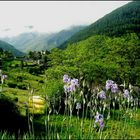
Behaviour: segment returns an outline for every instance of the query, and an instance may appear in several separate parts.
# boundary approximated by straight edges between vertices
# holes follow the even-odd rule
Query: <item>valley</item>
[[[0,138],[3,139],[140,139],[140,50],[140,40],[139,36],[140,14],[140,2],[136,1],[133,1],[111,12],[90,25],[82,26],[75,26],[56,33],[48,34],[50,33],[41,34],[36,32],[24,33],[12,38],[3,38],[3,41],[0,41],[0,75],[1,79],[0,86]]]

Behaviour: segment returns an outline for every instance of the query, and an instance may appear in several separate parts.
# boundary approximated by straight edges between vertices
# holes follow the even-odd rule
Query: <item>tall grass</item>
[[[121,91],[116,92],[118,93],[113,94],[109,91],[106,92],[107,99],[105,100],[99,99],[98,95],[99,91],[99,89],[95,89],[93,94],[88,101],[87,97],[79,94],[81,97],[81,107],[78,109],[76,109],[76,104],[78,99],[73,95],[77,93],[67,92],[64,100],[65,106],[64,110],[64,114],[59,114],[59,111],[54,108],[54,106],[48,108],[49,110],[47,114],[42,118],[45,122],[46,134],[46,138],[49,139],[114,139],[116,138],[121,139],[136,138],[140,137],[136,134],[134,137],[135,130],[134,132],[135,122],[132,126],[132,121],[133,123],[136,118],[136,116],[138,108],[138,98],[132,98],[131,93],[130,94],[129,98],[125,98],[123,92]],[[94,117],[97,111],[103,114],[104,118],[104,122],[105,126],[103,130],[101,129],[100,128],[99,123],[95,129],[94,127],[95,119]],[[75,109],[78,112],[74,113]],[[54,102],[55,104],[55,99]]]
[[[124,97],[124,90],[122,91],[118,89],[116,93],[112,93],[111,89],[107,90],[98,87],[92,90],[90,97],[89,99],[88,94],[84,95],[84,90],[75,85],[74,89],[70,91],[65,90],[65,94],[63,102],[65,106],[63,107],[61,102],[56,109],[55,104],[56,99],[54,97],[53,105],[49,104],[49,99],[47,99],[47,106],[44,114],[37,116],[32,112],[27,112],[29,132],[22,135],[18,135],[18,138],[24,139],[127,139],[140,138],[140,123],[139,119],[140,111],[138,108],[138,98],[133,98],[131,91],[128,98]],[[104,126],[102,130],[98,121],[95,128],[94,125],[96,121],[95,117],[97,112],[103,115]],[[14,134],[12,135],[7,132],[0,132],[0,139],[13,139],[17,138]],[[104,90],[106,98],[102,98],[99,96],[101,90]],[[29,95],[27,96],[33,96],[33,92]],[[70,86],[70,83],[65,85]],[[132,90],[128,89],[130,91]],[[60,110],[61,107],[61,112]]]

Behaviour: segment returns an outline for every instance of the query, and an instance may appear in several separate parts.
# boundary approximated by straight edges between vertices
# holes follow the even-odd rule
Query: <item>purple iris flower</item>
[[[118,87],[117,84],[112,84],[112,85],[111,89],[112,93],[116,93],[118,91]]]
[[[127,98],[129,97],[129,92],[126,88],[126,90],[124,90],[124,97]]]
[[[112,89],[111,88],[114,83],[115,82],[111,80],[107,80],[106,83],[106,90]]]
[[[104,124],[103,115],[98,113],[97,111],[95,118],[95,122],[94,127],[96,127],[96,123],[99,123],[101,129],[102,129],[104,128]]]
[[[4,79],[7,79],[9,77],[6,75],[2,75],[3,80]]]
[[[64,75],[63,78],[63,82],[67,83],[70,82],[70,77],[69,79],[68,75]]]
[[[70,85],[69,88],[70,93],[71,92],[75,92],[76,90],[75,85]]]
[[[67,84],[65,85],[64,86],[64,91],[67,92],[75,92],[76,91],[76,87],[78,87],[79,86],[78,81],[79,80],[74,78],[72,79],[71,79],[67,76],[69,75],[64,75],[63,77],[63,81]]]
[[[100,121],[100,128],[103,129],[104,127],[104,122],[102,121]]]
[[[70,90],[68,85],[64,85],[64,90],[67,94]]]
[[[99,97],[102,99],[106,99],[106,96],[104,91],[102,90],[103,91],[99,92]]]
[[[78,86],[79,86],[78,81],[78,79],[73,78],[71,81],[71,85]]]
[[[106,90],[112,89],[111,90],[112,93],[116,93],[118,91],[118,87],[116,83],[115,82],[111,80],[107,80],[106,83]]]
[[[101,114],[99,114],[99,120],[102,119],[103,119],[103,115]]]

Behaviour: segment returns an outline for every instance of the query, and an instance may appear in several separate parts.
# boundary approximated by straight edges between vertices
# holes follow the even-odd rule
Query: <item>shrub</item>
[[[38,67],[29,67],[28,70],[29,73],[35,75],[42,74],[42,70]]]
[[[15,97],[14,100],[16,102],[18,102],[18,97]]]
[[[22,82],[23,81],[23,77],[21,76],[17,76],[16,79],[17,82]]]
[[[20,113],[16,104],[9,98],[2,94],[1,93],[0,104],[0,129],[3,130],[7,130],[11,132],[18,133],[19,128],[21,130],[22,130],[26,127],[27,128],[25,125],[27,124],[24,119],[23,121],[22,118],[20,115]]]
[[[27,89],[27,85],[22,83],[20,83],[16,86],[20,89],[26,90]]]
[[[44,83],[44,81],[43,80],[39,80],[39,83]]]
[[[20,66],[17,64],[15,64],[15,68],[18,68]]]
[[[51,108],[56,109],[58,110],[61,106],[62,111],[63,109],[63,99],[65,95],[63,88],[63,84],[62,81],[58,80],[48,80],[46,83],[45,92],[47,97],[48,97],[50,105]]]
[[[16,88],[17,86],[17,84],[12,82],[8,82],[7,85],[11,88]]]

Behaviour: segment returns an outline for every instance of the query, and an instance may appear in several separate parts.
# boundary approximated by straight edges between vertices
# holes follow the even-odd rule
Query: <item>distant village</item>
[[[47,51],[41,50],[43,51],[29,51],[28,54],[26,54],[22,56],[14,56],[11,52],[3,50],[4,49],[0,48],[0,68],[3,68],[5,63],[8,62],[12,61],[16,60],[14,61],[19,61],[20,63],[20,67],[33,66],[31,67],[36,66],[43,66],[45,69],[47,66],[47,62],[49,61],[48,58],[48,54],[50,54],[50,52],[46,50]],[[16,68],[18,65],[17,63]],[[12,68],[12,65],[11,66]]]

